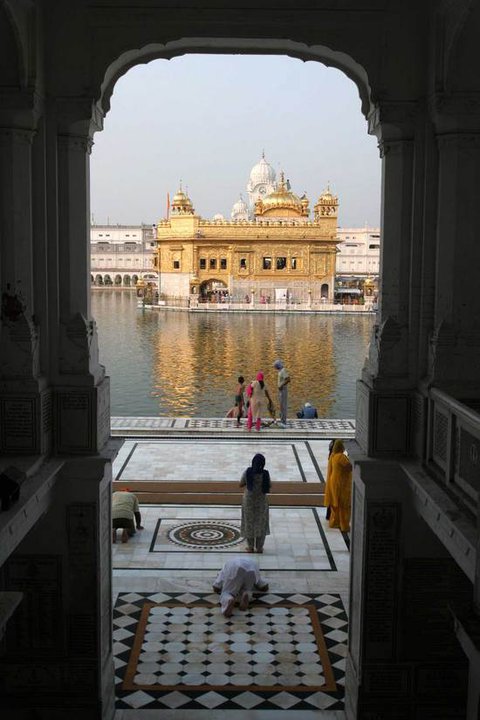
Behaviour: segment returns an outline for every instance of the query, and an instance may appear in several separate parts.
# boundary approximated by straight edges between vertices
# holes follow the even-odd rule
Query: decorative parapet
[[[245,220],[208,220],[200,219],[198,225],[205,228],[210,227],[214,228],[221,227],[244,227],[248,228],[269,227],[282,227],[297,228],[302,231],[305,228],[317,228],[321,227],[326,218],[320,218],[317,220],[304,222],[300,223],[294,220],[261,220],[257,221]],[[172,228],[172,221],[163,219],[157,223],[157,228]]]
[[[476,513],[478,494],[480,487],[480,415],[478,405],[466,399],[460,401],[433,387],[429,392],[429,410],[428,425],[430,429],[427,446],[427,466],[444,482],[446,486]]]

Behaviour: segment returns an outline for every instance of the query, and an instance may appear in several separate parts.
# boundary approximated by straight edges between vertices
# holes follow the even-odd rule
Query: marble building
[[[355,297],[355,293],[363,294],[365,298],[378,296],[378,286],[381,236],[379,228],[365,226],[361,228],[356,227],[350,228],[338,228],[337,237],[340,242],[337,247],[338,251],[336,259],[336,280],[335,289],[338,300],[343,296]]]
[[[480,705],[479,634],[480,577],[478,507],[480,451],[480,295],[476,292],[480,253],[480,46],[480,3],[476,0],[317,2],[242,3],[146,2],[141,6],[117,2],[4,0],[0,5],[0,273],[2,300],[0,332],[0,436],[2,477],[23,478],[20,501],[0,514],[1,615],[0,704],[10,719],[114,718],[115,686],[112,646],[112,578],[110,532],[111,465],[116,449],[110,438],[109,377],[99,360],[96,324],[90,310],[89,155],[95,132],[101,131],[116,80],[139,62],[197,52],[279,54],[324,63],[342,70],[357,86],[366,130],[378,137],[382,169],[381,251],[378,312],[368,358],[358,381],[354,481],[349,627],[345,704],[346,718],[478,718]]]
[[[130,226],[106,224],[108,225],[92,225],[90,235],[90,279],[93,287],[135,287],[140,280],[147,282],[158,282],[157,274],[154,265],[156,243],[155,238],[155,228],[151,225]]]

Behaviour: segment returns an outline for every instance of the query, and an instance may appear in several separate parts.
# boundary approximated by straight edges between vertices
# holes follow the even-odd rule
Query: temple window
[[[225,258],[221,258],[220,261],[220,269],[225,270],[227,269],[227,259]]]
[[[282,270],[286,268],[287,264],[287,258],[285,257],[277,257],[276,260],[276,269],[278,270]]]
[[[296,257],[292,257],[291,260],[291,268],[292,270],[296,270],[297,268],[297,259]]]
[[[264,257],[263,260],[263,269],[268,270],[270,270],[272,266],[272,261],[271,257]]]
[[[215,270],[217,266],[217,262],[216,258],[211,258],[209,262],[209,266],[210,270]]]
[[[205,270],[206,268],[206,259],[204,258],[200,258],[199,264],[200,270]]]
[[[178,260],[174,260],[173,263],[173,269],[180,269],[180,261]]]
[[[247,263],[246,258],[241,258],[240,261],[240,270],[246,270],[247,268]]]

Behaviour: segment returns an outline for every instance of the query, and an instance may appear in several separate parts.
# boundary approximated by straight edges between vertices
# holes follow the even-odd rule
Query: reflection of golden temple
[[[276,388],[277,374],[271,364],[278,354],[278,339],[281,338],[284,358],[292,376],[289,399],[289,413],[292,417],[307,399],[316,405],[320,417],[331,417],[338,380],[338,368],[334,351],[335,343],[334,332],[340,321],[330,316],[320,321],[317,316],[302,314],[292,316],[269,313],[262,315],[228,315],[228,321],[220,314],[211,314],[205,323],[201,315],[182,313],[166,313],[162,315],[161,332],[156,334],[153,346],[153,395],[160,395],[164,406],[174,407],[177,415],[193,416],[199,407],[209,403],[209,395],[215,403],[220,398],[226,413],[233,401],[236,379],[241,373],[249,383],[260,369],[265,373],[265,379],[277,409],[278,403]],[[322,342],[317,346],[299,341],[299,337],[306,338],[317,336],[321,327]]]
[[[289,182],[282,172],[276,185],[274,171],[263,158],[251,172],[250,211],[242,197],[234,206],[231,222],[219,215],[208,221],[196,214],[191,200],[181,186],[173,198],[169,218],[157,224],[158,264],[162,299],[186,298],[193,294],[202,297],[225,297],[242,302],[248,296],[256,295],[257,302],[272,302],[281,297],[291,302],[319,301],[321,297],[333,301],[337,237],[338,200],[328,188],[319,198],[314,207],[313,221],[309,219],[309,201],[305,194],[300,197],[291,191]]]

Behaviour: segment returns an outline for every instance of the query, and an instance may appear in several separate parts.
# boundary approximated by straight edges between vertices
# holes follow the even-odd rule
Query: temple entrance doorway
[[[199,301],[204,302],[223,303],[228,301],[229,295],[228,286],[222,280],[211,279],[204,282],[200,285]]]

